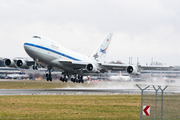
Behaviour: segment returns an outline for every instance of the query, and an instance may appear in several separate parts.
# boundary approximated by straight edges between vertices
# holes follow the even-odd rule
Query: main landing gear
[[[67,77],[65,73],[64,76],[65,77],[60,77],[60,81],[65,82],[67,82]]]
[[[51,73],[52,71],[51,72],[51,67],[48,67],[48,73],[46,75],[47,81],[52,81]]]
[[[71,80],[74,84],[75,82],[78,83],[82,83],[80,82],[84,83],[83,76],[79,76],[78,74],[78,80],[75,76],[75,78],[71,78]]]
[[[84,83],[83,76],[80,76],[79,74],[77,78],[76,75],[74,75],[74,78],[71,78],[71,80],[73,83],[81,83],[81,82]],[[63,77],[60,77],[60,81],[62,81],[62,82],[67,82],[68,81],[68,76],[71,76],[68,73],[63,73]],[[72,76],[71,77],[72,77]]]

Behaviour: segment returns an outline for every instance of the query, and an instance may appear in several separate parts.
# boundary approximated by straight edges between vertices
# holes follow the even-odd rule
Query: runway
[[[153,87],[154,84],[156,88],[157,89],[159,85],[162,86],[162,90],[165,86],[168,86],[164,93],[171,94],[180,94],[180,84],[178,83],[156,83],[156,84],[152,82],[99,82],[98,84],[94,85],[86,83],[82,84],[77,84],[69,82],[67,83],[62,83],[58,81],[53,81],[50,88],[46,89],[46,87],[42,88],[40,88],[36,85],[43,86],[45,86],[50,85],[45,81],[19,81],[15,80],[15,82],[11,82],[4,83],[5,87],[1,86],[0,93],[0,95],[74,95],[89,94],[87,95],[96,94],[141,94],[141,90],[135,85],[138,85],[143,88],[142,89],[146,87],[147,85],[151,86],[146,90],[145,89],[144,93],[153,94],[155,93],[155,91]],[[17,89],[8,89],[6,88],[7,86],[11,85],[12,87],[13,88],[13,86],[16,82],[19,84],[15,84],[19,86]],[[33,85],[37,87],[35,89],[31,89],[32,84]],[[27,87],[25,86],[31,86],[26,89],[23,87]],[[160,93],[161,91],[159,90],[158,92]]]
[[[0,89],[0,95],[76,95],[89,94],[87,95],[96,94],[141,94],[141,91],[138,89]],[[172,94],[176,93],[180,94],[180,91],[175,91],[171,90],[169,91],[165,91],[165,93]],[[154,94],[154,90],[146,90],[148,91],[144,91],[144,93],[153,94]]]
[[[133,90],[135,89],[130,90],[124,89],[1,89],[0,91],[0,95],[63,95],[80,94],[119,94],[117,93],[122,94],[127,94],[131,93],[133,94],[137,93],[137,94],[141,92],[138,90]]]

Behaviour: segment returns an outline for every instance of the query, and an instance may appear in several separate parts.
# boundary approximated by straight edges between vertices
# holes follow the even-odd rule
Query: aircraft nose
[[[30,49],[29,46],[29,44],[28,43],[24,43],[24,48],[26,52]]]
[[[33,44],[33,38],[32,38],[28,40],[24,43],[24,48],[27,53],[32,49],[33,45],[32,42]]]
[[[35,57],[35,55],[36,51],[35,51],[33,46],[35,46],[33,44],[29,43],[24,43],[24,49],[29,56],[33,58]]]

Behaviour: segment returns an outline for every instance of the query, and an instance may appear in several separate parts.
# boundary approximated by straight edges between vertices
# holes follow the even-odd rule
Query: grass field
[[[4,120],[17,119],[31,120],[42,119],[42,120],[47,119],[47,120],[52,119],[77,119],[75,120],[83,119],[96,120],[100,119],[107,120],[138,120],[140,112],[140,95],[107,95],[102,95],[4,95],[0,96],[0,119]],[[31,80],[29,81],[0,81],[0,89],[40,89],[63,88],[97,88],[97,86],[93,84],[89,84],[85,83],[86,84],[73,83],[69,82],[67,83],[63,83],[59,81],[48,82],[44,80],[38,81]],[[175,95],[165,94],[164,97],[164,112],[163,116],[167,119],[173,119],[180,120],[179,112],[180,104],[179,98],[180,100],[180,94]],[[151,94],[148,94],[143,96],[143,105],[151,105],[151,116],[147,117],[148,116],[142,116],[142,119],[154,119],[154,98],[155,96]],[[159,95],[157,105],[157,118],[160,119],[160,102],[161,98]],[[110,87],[113,84],[108,83]]]
[[[45,119],[92,119],[99,120],[97,119],[110,120],[137,120],[139,119],[140,105],[140,95],[53,95],[55,96],[51,95],[46,96],[42,95],[31,95],[27,96],[0,96],[0,119],[4,120],[5,119],[26,119],[31,120],[40,119],[44,120]]]

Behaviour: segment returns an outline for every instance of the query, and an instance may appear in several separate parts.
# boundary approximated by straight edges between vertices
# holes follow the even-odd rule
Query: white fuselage
[[[59,62],[62,61],[83,61],[92,63],[91,59],[89,57],[82,54],[78,53],[75,52],[65,48],[59,44],[52,40],[48,38],[40,36],[35,36],[24,43],[24,48],[28,55],[32,58],[37,60],[45,65],[50,66],[48,67],[53,67],[53,69],[58,69],[58,70],[63,72],[64,71],[69,71],[73,73],[77,73],[77,71],[70,67],[64,65]]]

